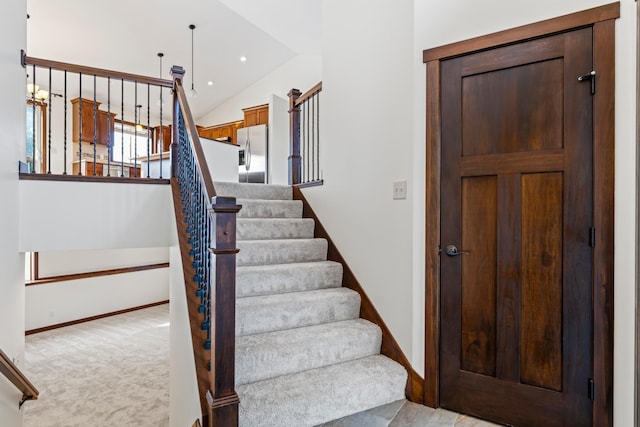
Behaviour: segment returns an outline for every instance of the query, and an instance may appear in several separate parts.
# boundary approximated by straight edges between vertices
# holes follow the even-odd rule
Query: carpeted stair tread
[[[343,270],[341,264],[331,261],[314,262],[290,264],[278,264],[236,267],[236,294],[238,298],[261,295],[307,291],[321,289],[341,287]]]
[[[242,336],[333,322],[358,318],[360,307],[360,297],[358,293],[347,288],[326,289],[311,291],[238,298],[236,302],[236,336]]]
[[[298,200],[275,200],[253,199],[244,199],[238,198],[236,203],[243,206],[238,214],[237,218],[302,218],[303,206],[302,201]]]
[[[243,385],[236,387],[240,398],[239,423],[240,427],[268,426],[272,427],[281,426],[313,426],[405,398],[404,393],[407,376],[405,369],[395,362],[381,355],[376,355],[343,363]]]
[[[232,196],[237,198],[235,199],[252,199],[275,200],[292,200],[292,187],[285,185],[271,185],[248,183],[215,182],[214,185],[217,196]]]
[[[236,342],[236,384],[240,385],[317,368],[379,354],[381,343],[381,329],[376,325],[363,319],[353,319],[344,321],[239,337]]]
[[[296,219],[284,218],[238,218],[237,223],[236,234],[237,240],[257,240],[280,239],[310,239],[314,237],[315,220],[308,218],[300,218]]]
[[[280,239],[278,240],[251,240],[237,241],[237,246],[240,250],[236,258],[236,266],[295,263],[302,262],[322,261],[326,260],[327,252],[327,241],[324,239]]]

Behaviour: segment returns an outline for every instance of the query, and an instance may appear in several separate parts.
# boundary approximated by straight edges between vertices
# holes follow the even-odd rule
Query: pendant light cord
[[[194,88],[194,33],[195,25],[192,24],[188,27],[191,29],[192,35],[191,63],[192,79],[192,83],[191,88],[193,92]]]

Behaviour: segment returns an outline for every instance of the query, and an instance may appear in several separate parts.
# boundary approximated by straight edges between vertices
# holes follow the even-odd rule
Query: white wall
[[[26,290],[26,331],[57,324],[167,300],[169,299],[169,267],[164,268],[104,276],[87,278],[28,286]],[[169,249],[165,248],[148,248],[90,251],[40,252],[38,258],[38,269],[40,278],[111,269],[131,267],[169,262]]]
[[[174,215],[170,185],[130,184],[77,182],[31,181],[24,180],[19,182],[20,192],[20,251],[31,251],[89,250],[123,248],[166,247],[170,246],[170,219]]]
[[[25,73],[20,64],[20,50],[26,47],[26,0],[7,1],[0,2],[0,32],[2,39],[0,46],[0,74],[3,80],[2,96],[0,98],[0,141],[2,141],[2,155],[0,155],[0,196],[3,200],[0,212],[0,320],[0,347],[9,357],[23,360],[24,348],[24,288],[23,284],[24,264],[24,257],[18,250],[18,225],[19,220],[18,201],[19,196],[17,172],[17,162],[24,155],[25,131]],[[21,394],[0,375],[0,418],[3,426],[13,427],[22,425],[22,413],[17,409]]]
[[[324,0],[323,5],[323,60],[322,75],[323,85],[320,126],[322,158],[331,160],[322,162],[324,186],[305,189],[304,193],[407,356],[411,357],[415,343],[412,334],[412,216],[413,197],[403,200],[392,200],[392,185],[393,181],[408,180],[411,192],[413,136],[412,99],[416,94],[413,87],[413,3],[409,1],[383,0],[372,2],[365,0]]]
[[[39,276],[41,278],[78,273],[155,264],[169,262],[169,252],[167,247],[153,248],[117,249],[118,250],[81,251],[39,252],[38,260]]]
[[[170,249],[170,325],[170,427],[177,427],[191,426],[196,419],[201,419],[201,412],[191,334],[180,250],[177,244],[178,238],[174,219],[172,222],[172,245]]]
[[[214,182],[238,182],[239,176],[239,171],[238,167],[239,159],[239,146],[200,137],[201,142],[209,171]]]
[[[636,3],[632,0],[621,0],[621,17],[616,23],[616,105],[615,248],[615,279],[614,422],[616,426],[633,426],[634,319],[635,283],[635,214],[634,203],[636,191],[635,144],[636,108],[635,104],[636,84]],[[610,0],[541,0],[534,2],[515,2],[508,0],[494,0],[479,2],[464,0],[449,0],[445,2],[429,2],[422,0],[415,0],[415,44],[414,49],[415,89],[416,93],[414,115],[415,126],[414,155],[414,180],[413,195],[415,199],[413,220],[416,230],[414,244],[414,295],[422,301],[422,290],[424,286],[424,266],[417,261],[424,260],[424,180],[425,102],[425,70],[421,60],[421,50],[433,47],[610,3]],[[414,330],[419,330],[423,317],[423,313],[416,313]],[[414,334],[416,348],[422,348],[421,334]]]
[[[26,331],[53,325],[153,303],[169,300],[169,268],[162,268],[114,275],[28,286],[26,290]]]
[[[289,116],[288,112],[289,104],[288,98],[284,98],[277,95],[271,95],[269,103],[269,122],[268,133],[269,155],[269,182],[272,184],[288,184],[288,167],[289,145]]]
[[[206,115],[196,118],[198,125],[209,126],[243,119],[242,108],[268,103],[273,93],[285,99],[290,89],[295,88],[306,91],[321,80],[321,67],[322,61],[320,55],[299,55],[290,60],[245,89]]]

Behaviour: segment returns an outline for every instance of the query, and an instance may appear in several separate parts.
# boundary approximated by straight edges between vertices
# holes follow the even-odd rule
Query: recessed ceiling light
[[[209,81],[206,83],[210,86],[211,86],[215,83],[213,81]]]
[[[245,56],[241,56],[240,59],[241,62],[245,62],[247,61],[247,57]]]

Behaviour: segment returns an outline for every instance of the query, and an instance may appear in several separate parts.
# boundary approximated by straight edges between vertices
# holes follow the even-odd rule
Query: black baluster
[[[120,119],[121,127],[121,177],[124,177],[124,81],[125,80],[121,79],[121,121]]]
[[[110,173],[110,166],[112,154],[113,144],[112,137],[113,139],[112,130],[112,121],[110,105],[110,96],[111,84],[110,77],[107,77],[108,94],[107,101],[108,124],[107,135],[107,165],[108,163],[107,172],[107,176],[111,176]]]
[[[316,161],[316,174],[314,178],[316,180],[320,180],[320,91],[316,95],[316,131],[317,141],[315,157]]]
[[[83,119],[82,108],[83,104],[82,91],[82,74],[80,71],[79,76],[79,134],[79,156],[78,175],[82,175],[82,152],[83,130]]]
[[[305,102],[305,111],[306,119],[305,117],[306,131],[306,137],[305,160],[305,172],[304,174],[305,178],[304,182],[309,182],[309,173],[310,169],[309,166],[310,148],[309,150],[310,142],[310,122],[309,117],[310,113],[309,102],[308,98]]]
[[[160,161],[160,165],[159,178],[162,179],[163,177],[162,173],[163,169],[163,160],[162,156],[164,144],[163,143],[163,98],[162,96],[163,88],[164,87],[160,86],[160,127],[159,138],[160,144],[159,142]]]
[[[135,105],[134,120],[135,124],[134,125],[134,177],[137,177],[137,137],[138,113],[139,110],[138,105],[138,95],[137,80],[134,83],[134,96],[135,102],[134,100]]]
[[[49,119],[48,130],[48,138],[47,159],[47,174],[51,174],[51,129],[53,120],[51,120],[52,116],[52,102],[53,98],[52,89],[52,70],[49,66],[49,76],[48,87],[50,96],[49,100],[48,111],[49,109],[48,115]]]
[[[32,161],[32,168],[31,173],[36,173],[35,169],[36,157],[36,67],[37,66],[33,65],[32,70],[33,75],[32,100]]]
[[[97,166],[96,168],[97,145],[97,110],[96,87],[96,74],[93,77],[93,176],[96,176],[96,172]]]
[[[147,178],[150,178],[150,151],[151,147],[150,140],[150,85],[151,84],[147,83],[147,137]]]
[[[68,113],[67,100],[67,70],[64,70],[64,136],[63,140],[64,148],[64,168],[63,175],[67,175],[67,117]]]
[[[315,106],[315,94],[311,99],[311,108],[312,112],[311,119],[312,120],[311,127],[311,157],[313,157],[308,160],[311,164],[310,168],[310,174],[309,181],[313,181],[315,178],[315,147],[316,143],[315,136],[315,125],[316,127],[315,118],[317,113]]]

